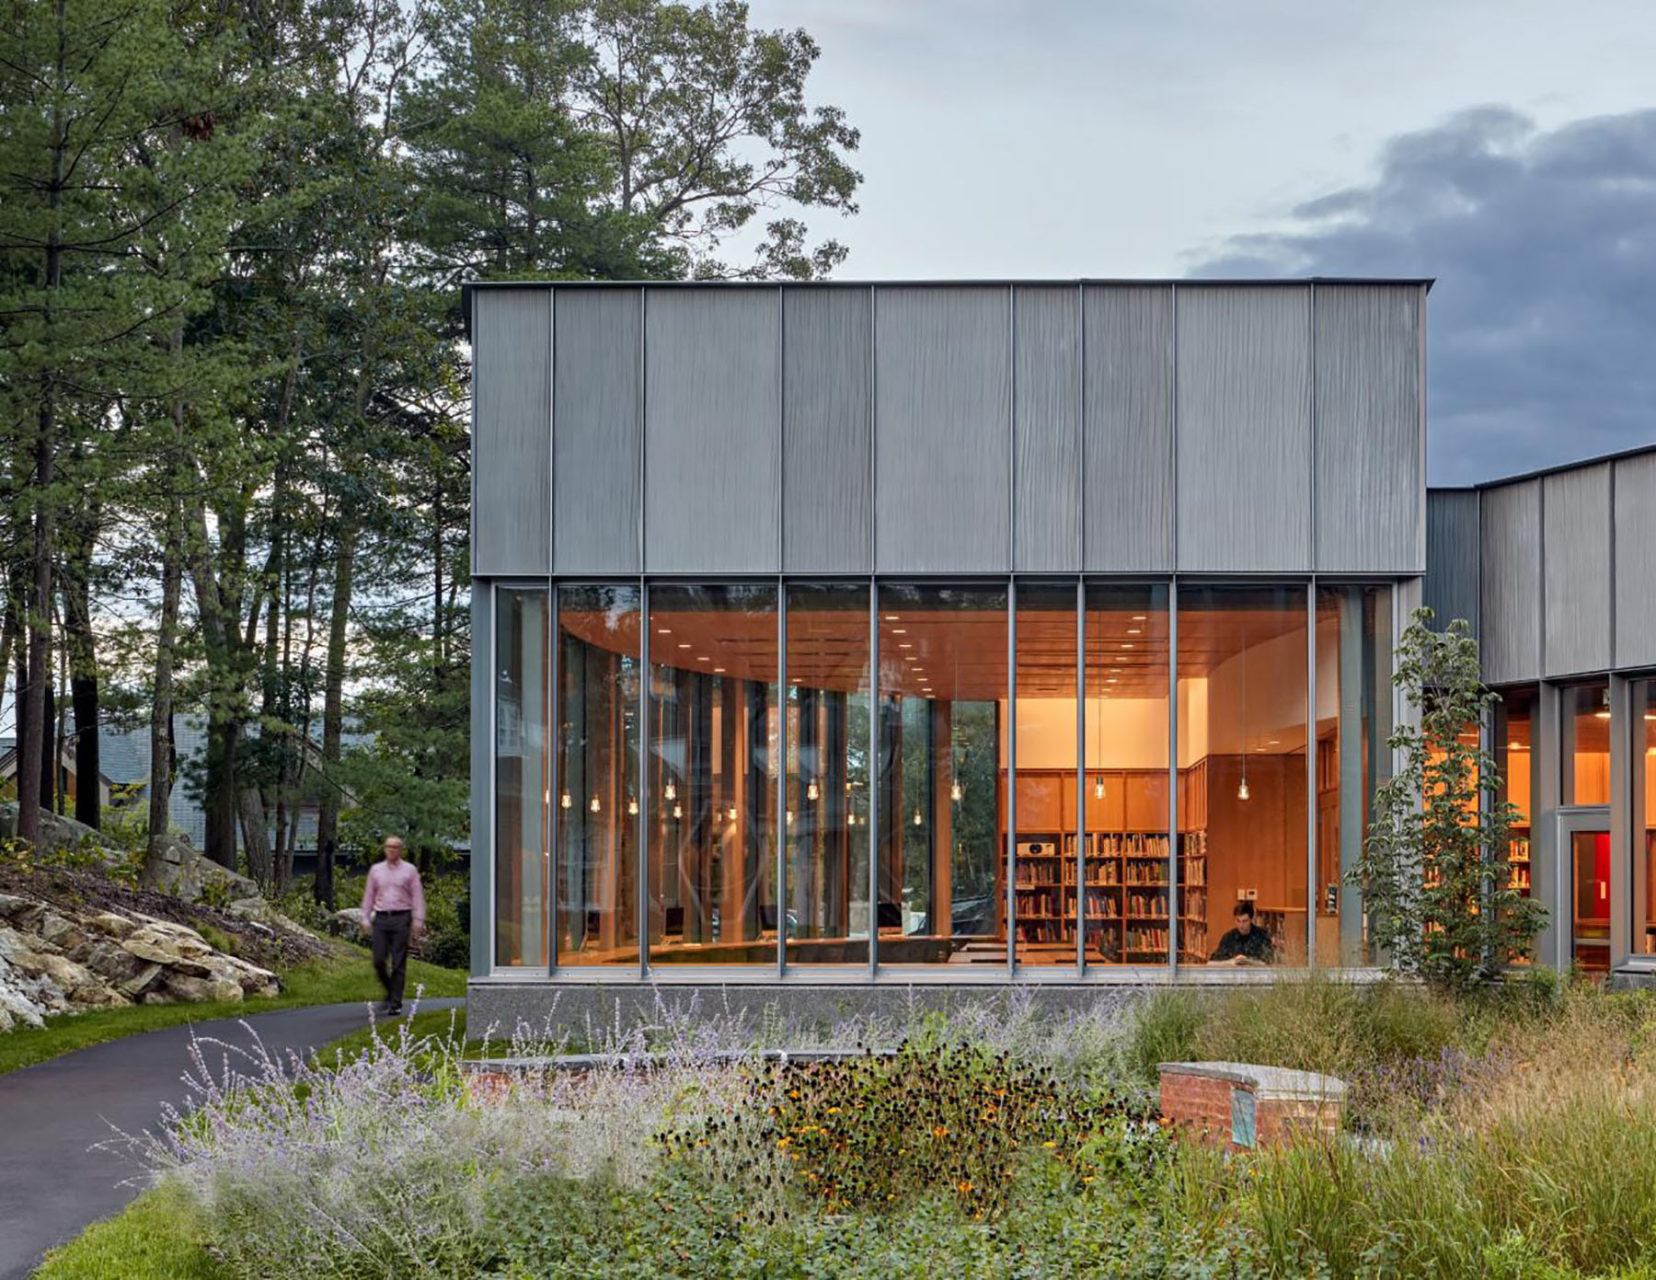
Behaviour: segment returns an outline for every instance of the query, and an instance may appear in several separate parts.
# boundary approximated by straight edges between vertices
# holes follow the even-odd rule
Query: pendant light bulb
[[[808,784],[806,790],[806,798],[811,801],[815,801],[819,799],[820,792],[818,784],[814,778]]]
[[[628,812],[629,816],[637,816],[639,809],[638,802],[636,797],[629,797],[628,806]]]
[[[673,807],[673,816],[675,820],[681,819],[683,815],[682,812],[682,804],[675,803]]]
[[[670,780],[666,784],[664,790],[664,798],[669,801],[674,801],[677,797],[675,784]]]
[[[785,820],[787,825],[792,825],[794,820],[794,812],[790,809],[785,811]]]
[[[1250,799],[1250,793],[1245,775],[1241,781],[1237,791],[1237,799],[1240,801],[1246,801]]]
[[[956,803],[960,803],[963,799],[963,788],[958,779],[951,784],[951,800]]]
[[[560,803],[561,808],[567,810],[572,807],[572,797],[568,791],[564,791],[561,796]]]
[[[601,802],[599,796],[595,793],[591,798],[589,805],[590,811],[595,814],[601,812]]]
[[[1094,797],[1101,800],[1105,797],[1105,782],[1102,774],[1096,778],[1094,785]]]
[[[735,805],[730,805],[727,810],[727,816],[728,820],[734,822],[737,817],[737,810]]]
[[[912,824],[917,827],[922,826],[923,822],[921,811],[918,805],[913,813]]]

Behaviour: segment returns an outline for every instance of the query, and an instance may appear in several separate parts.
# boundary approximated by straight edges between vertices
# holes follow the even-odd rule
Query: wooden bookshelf
[[[1016,861],[1014,870],[1015,928],[1020,947],[1074,951],[1078,919],[1084,911],[1088,959],[1093,962],[1154,965],[1166,963],[1175,924],[1182,958],[1202,958],[1208,953],[1206,832],[1186,829],[1178,836],[1179,876],[1183,899],[1180,920],[1169,920],[1168,777],[1167,771],[1106,771],[1103,797],[1093,790],[1097,774],[1088,775],[1084,871],[1076,850],[1076,778],[1073,771],[1022,771],[1018,774]],[[1196,808],[1199,780],[1180,775],[1178,795],[1181,828]],[[1205,794],[1199,802],[1205,817]]]

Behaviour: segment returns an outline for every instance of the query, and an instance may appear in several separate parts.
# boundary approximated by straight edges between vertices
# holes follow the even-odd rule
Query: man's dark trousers
[[[402,1005],[406,966],[412,919],[411,910],[375,911],[372,928],[372,952],[375,971],[386,993],[386,1002],[389,1009],[396,1010]]]

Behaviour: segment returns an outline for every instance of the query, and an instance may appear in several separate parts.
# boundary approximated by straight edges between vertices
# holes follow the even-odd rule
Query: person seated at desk
[[[1267,931],[1256,924],[1254,905],[1250,900],[1238,901],[1234,909],[1235,926],[1224,934],[1210,958],[1210,963],[1240,966],[1271,965],[1274,961],[1274,949]]]

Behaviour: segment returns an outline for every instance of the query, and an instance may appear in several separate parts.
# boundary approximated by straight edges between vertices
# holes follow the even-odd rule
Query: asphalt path
[[[77,1235],[93,1222],[118,1212],[142,1189],[135,1180],[140,1172],[122,1152],[99,1148],[118,1131],[131,1135],[159,1124],[165,1103],[182,1107],[190,1099],[185,1077],[191,1068],[191,1035],[252,1048],[251,1026],[267,1051],[284,1062],[292,1052],[303,1055],[369,1023],[369,1005],[362,1003],[292,1009],[233,1019],[187,1024],[96,1045],[0,1077],[0,1280],[25,1280],[47,1250]],[[464,1003],[457,999],[421,1000],[421,1009],[448,1008]],[[224,1059],[222,1049],[207,1053],[210,1068]]]

